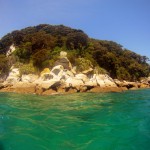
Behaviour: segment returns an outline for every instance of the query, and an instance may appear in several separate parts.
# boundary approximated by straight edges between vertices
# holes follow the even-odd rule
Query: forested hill
[[[67,51],[68,55],[68,58],[74,66],[77,66],[77,71],[82,71],[91,67],[95,68],[101,73],[107,73],[113,78],[117,78],[121,80],[127,80],[134,81],[139,79],[142,77],[147,77],[150,71],[150,67],[147,62],[148,58],[146,56],[142,56],[122,47],[121,45],[115,42],[111,41],[104,40],[100,40],[89,38],[87,34],[86,34],[81,30],[74,29],[62,25],[54,26],[46,24],[41,24],[36,26],[14,31],[10,33],[3,37],[0,41],[0,72],[1,76],[9,72],[9,68],[13,65],[18,65],[23,68],[25,66],[29,66],[27,72],[29,73],[33,72],[33,70],[37,73],[46,67],[52,67],[57,59],[60,51]],[[6,54],[9,48],[13,44],[15,45],[16,49],[11,56],[7,57],[6,58]]]

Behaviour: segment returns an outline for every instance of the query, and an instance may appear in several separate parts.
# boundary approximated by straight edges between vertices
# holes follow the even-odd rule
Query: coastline
[[[69,90],[64,89],[66,88],[60,87],[58,88],[57,91],[53,89],[48,89],[46,90],[41,88],[35,87],[38,85],[30,84],[26,85],[28,84],[25,85],[20,87],[14,86],[10,86],[5,88],[1,88],[0,91],[0,93],[13,93],[24,94],[28,94],[45,95],[59,95],[64,94],[62,95],[66,94],[81,93],[101,93],[118,92],[122,92],[130,90],[133,90],[146,89],[150,88],[150,86],[140,87],[133,87],[128,89],[127,87],[101,87],[97,86],[92,88],[88,90],[83,90],[81,87],[81,90],[78,90],[74,88],[70,88]]]
[[[121,81],[117,79],[113,79],[107,74],[105,74],[99,73],[97,69],[93,67],[90,67],[86,70],[81,71],[83,72],[77,72],[76,70],[76,66],[72,67],[72,65],[68,59],[67,57],[67,53],[63,51],[60,52],[60,57],[55,63],[55,64],[52,69],[48,68],[44,68],[44,69],[39,75],[35,74],[24,74],[20,73],[20,68],[17,68],[13,66],[11,68],[8,76],[0,82],[0,92],[9,92],[33,94],[42,95],[64,94],[90,92],[96,93],[117,92],[122,92],[128,90],[134,90],[142,88],[150,88],[150,77],[144,78],[140,81],[133,82],[125,81],[126,80]]]

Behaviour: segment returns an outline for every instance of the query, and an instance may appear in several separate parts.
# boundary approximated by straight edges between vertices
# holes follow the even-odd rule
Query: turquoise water
[[[149,150],[150,148],[150,89],[145,89],[147,90],[131,91],[120,93],[111,93],[97,94],[87,93],[66,95],[48,96],[25,95],[8,93],[0,93],[0,150]]]

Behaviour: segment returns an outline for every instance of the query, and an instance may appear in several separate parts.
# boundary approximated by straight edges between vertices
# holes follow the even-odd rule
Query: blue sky
[[[150,0],[0,0],[0,38],[11,31],[21,29],[29,26],[33,26],[44,23],[56,25],[61,24],[74,28],[81,29],[91,37],[93,38],[105,40],[111,40],[116,42],[122,45],[126,48],[142,55],[147,55],[150,59]]]

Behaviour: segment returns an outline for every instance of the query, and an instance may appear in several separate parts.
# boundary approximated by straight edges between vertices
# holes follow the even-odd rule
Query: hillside
[[[97,71],[101,73],[108,73],[112,78],[116,78],[120,80],[134,81],[138,80],[142,77],[148,77],[150,72],[150,67],[147,62],[148,58],[146,56],[142,56],[125,48],[116,42],[104,40],[99,40],[90,38],[81,30],[74,29],[62,25],[54,26],[46,24],[43,24],[32,27],[28,27],[24,29],[11,32],[4,36],[0,41],[0,75],[3,76],[7,75],[11,66],[19,66],[21,71],[25,74],[32,73],[38,73],[46,67],[52,68],[59,55],[60,51],[66,51],[68,54],[68,58],[71,62],[73,66],[76,66],[78,72],[83,71],[91,67],[96,68]],[[6,55],[11,45],[15,45],[15,51],[11,55],[7,56]]]

